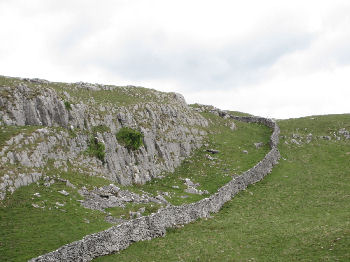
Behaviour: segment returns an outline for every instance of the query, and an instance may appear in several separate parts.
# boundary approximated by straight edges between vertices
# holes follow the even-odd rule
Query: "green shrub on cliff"
[[[136,150],[140,148],[143,144],[143,137],[144,137],[142,133],[138,131],[128,127],[123,127],[116,133],[116,137],[119,143],[120,143],[127,148],[132,150]]]
[[[87,151],[89,155],[95,156],[103,162],[104,162],[105,154],[105,145],[101,142],[99,142],[97,138],[93,136],[91,136],[89,145]]]
[[[66,101],[64,101],[65,108],[69,111],[72,109],[70,102]]]

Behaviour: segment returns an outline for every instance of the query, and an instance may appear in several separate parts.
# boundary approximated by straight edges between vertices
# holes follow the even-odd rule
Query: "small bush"
[[[70,102],[66,101],[65,100],[64,104],[67,110],[71,110],[72,108]]]
[[[98,141],[96,137],[91,136],[89,146],[87,150],[87,152],[88,154],[96,157],[102,161],[103,162],[104,162],[105,154],[105,146],[103,143]]]
[[[127,148],[132,150],[136,150],[140,148],[143,144],[143,137],[144,137],[142,133],[138,131],[128,127],[123,127],[117,132],[116,137],[119,143],[120,143]]]

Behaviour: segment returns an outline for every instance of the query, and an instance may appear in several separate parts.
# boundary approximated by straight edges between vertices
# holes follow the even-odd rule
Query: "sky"
[[[136,85],[168,92],[177,92],[183,94],[187,102],[213,105],[221,109],[246,112],[260,116],[283,119],[319,114],[350,113],[350,0],[287,0],[256,0],[215,0],[210,1],[202,0],[102,0],[0,0],[0,75],[37,78],[63,82],[84,82],[119,85]]]

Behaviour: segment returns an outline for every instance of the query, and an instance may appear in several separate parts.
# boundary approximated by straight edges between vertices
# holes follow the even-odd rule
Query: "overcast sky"
[[[0,0],[0,75],[43,78],[52,81],[76,82],[80,81],[96,83],[123,85],[137,85],[164,91],[172,91],[182,93],[188,103],[211,104],[220,108],[247,112],[257,115],[278,118],[296,117],[317,114],[350,113],[350,0],[314,0],[263,1],[185,0],[99,0]]]

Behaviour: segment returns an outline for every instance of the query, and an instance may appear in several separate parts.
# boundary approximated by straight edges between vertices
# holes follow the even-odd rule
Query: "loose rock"
[[[264,143],[262,142],[257,142],[259,143],[254,143],[255,147],[258,149],[264,145]]]
[[[218,154],[219,152],[219,150],[213,149],[207,149],[206,151],[213,154]]]
[[[63,190],[57,192],[59,192],[59,193],[65,196],[68,196],[69,194],[67,191]]]

